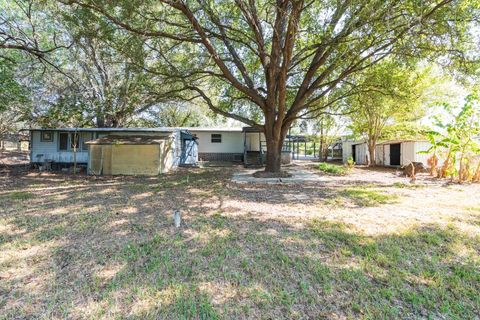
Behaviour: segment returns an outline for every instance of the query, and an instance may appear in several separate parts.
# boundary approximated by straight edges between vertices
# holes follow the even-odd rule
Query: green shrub
[[[331,164],[322,162],[318,165],[318,169],[324,172],[335,175],[343,175],[347,174],[348,171],[346,167],[338,165]]]
[[[346,164],[349,169],[353,168],[355,164],[355,161],[354,161],[352,156],[351,156],[347,159],[347,163]]]

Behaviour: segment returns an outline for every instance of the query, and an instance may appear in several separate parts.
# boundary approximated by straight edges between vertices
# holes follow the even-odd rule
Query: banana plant
[[[430,174],[442,178],[450,177],[453,181],[457,177],[459,182],[476,179],[480,181],[480,146],[478,140],[480,133],[480,100],[476,94],[472,94],[465,99],[465,103],[457,114],[449,104],[444,104],[444,108],[446,112],[452,120],[449,122],[442,121],[439,117],[434,118],[436,126],[438,130],[427,132],[426,136],[431,145],[430,149],[418,153],[430,154],[433,155],[429,158],[430,168]],[[444,160],[441,168],[438,168],[438,162],[442,155]],[[475,161],[479,162],[475,167]]]
[[[442,137],[441,132],[431,130],[431,131],[426,132],[426,136],[431,146],[427,150],[418,152],[420,154],[427,154],[431,155],[428,160],[430,167],[430,175],[437,176],[437,169],[439,157],[439,153],[445,148],[448,148],[448,145],[444,141],[444,139],[437,139]]]

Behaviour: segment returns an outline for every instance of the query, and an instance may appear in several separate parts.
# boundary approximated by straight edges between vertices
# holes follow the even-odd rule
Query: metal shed
[[[342,143],[342,154],[343,162],[346,163],[351,156],[355,163],[361,165],[367,164],[369,156],[367,144],[363,141],[358,141],[344,140]]]
[[[421,162],[426,166],[428,166],[428,161],[429,155],[420,153],[419,152],[428,150],[431,145],[428,141],[420,140],[394,140],[390,141],[386,141],[376,144],[376,164],[384,166],[403,166],[408,164],[411,162]]]
[[[98,175],[155,175],[167,172],[180,165],[195,165],[198,159],[198,156],[195,139],[189,132],[175,132],[152,136],[146,135],[111,135],[99,138],[85,143],[88,147],[88,173]]]
[[[86,142],[89,148],[88,172],[97,175],[155,175],[169,171],[173,166],[172,141],[169,136],[106,136],[92,141]]]

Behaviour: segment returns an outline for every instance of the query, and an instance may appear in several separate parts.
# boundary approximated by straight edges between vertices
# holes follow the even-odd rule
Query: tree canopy
[[[296,119],[315,116],[340,101],[363,90],[352,79],[390,55],[399,58],[424,57],[433,52],[437,55],[456,54],[451,44],[463,41],[467,34],[465,30],[479,4],[473,1],[298,1],[155,1],[124,1],[107,3],[73,0],[66,3],[91,10],[114,25],[144,38],[149,51],[146,67],[162,79],[182,84],[179,88],[188,97],[202,99],[213,111],[263,129],[267,138],[267,171],[278,170],[281,144],[290,126]]]

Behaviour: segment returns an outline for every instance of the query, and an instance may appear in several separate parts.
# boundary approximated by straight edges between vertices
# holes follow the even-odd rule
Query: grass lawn
[[[221,319],[392,318],[458,319],[477,318],[480,313],[480,189],[478,185],[448,185],[432,183],[420,188],[408,188],[402,178],[391,178],[392,183],[376,182],[377,176],[366,180],[367,170],[323,184],[261,186],[232,184],[229,179],[234,167],[183,170],[156,178],[127,177],[109,178],[72,177],[61,175],[31,173],[1,177],[0,201],[0,319],[42,318],[109,319]],[[182,211],[183,223],[180,229],[173,228],[173,209]]]

